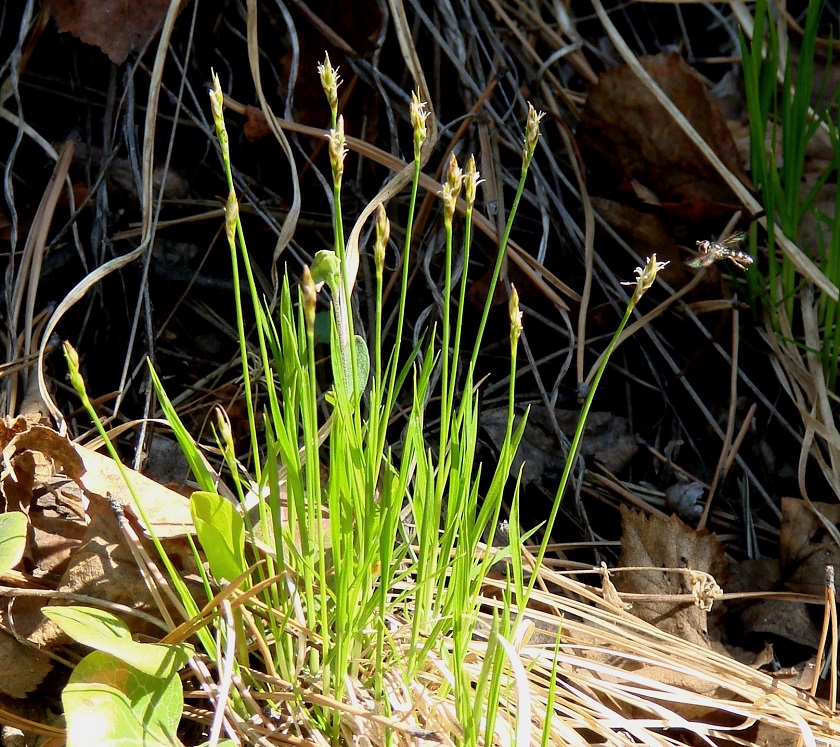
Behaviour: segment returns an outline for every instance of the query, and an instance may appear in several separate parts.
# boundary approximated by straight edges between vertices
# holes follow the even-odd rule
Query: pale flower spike
[[[316,288],[309,266],[304,265],[300,282],[306,328],[308,334],[314,334],[317,301]]]
[[[484,181],[480,179],[480,174],[477,170],[475,160],[473,155],[471,155],[466,165],[464,172],[464,191],[468,209],[472,208],[475,201],[477,186]]]
[[[327,97],[332,115],[336,116],[338,104],[337,90],[342,81],[338,73],[338,68],[333,68],[330,61],[329,55],[325,51],[325,59],[323,64],[318,64],[317,69],[321,82],[322,87]]]
[[[229,144],[224,119],[224,95],[221,89],[220,81],[217,74],[213,71],[212,76],[213,87],[209,90],[211,109],[218,138],[223,158],[225,162],[229,162]]]
[[[464,179],[463,170],[459,167],[455,155],[451,154],[447,169],[445,182],[443,188],[444,216],[447,221],[451,222]]]
[[[421,148],[427,137],[427,132],[425,122],[429,115],[426,103],[421,101],[417,91],[412,91],[411,97],[410,114],[411,121],[414,134],[414,154],[415,160],[419,160]]]
[[[529,109],[527,119],[523,153],[523,162],[526,167],[529,165],[532,158],[539,139],[540,131],[540,123],[546,112],[538,112],[534,108],[530,101],[528,105]]]
[[[637,267],[634,271],[637,275],[636,281],[623,281],[621,285],[635,285],[636,287],[631,302],[634,306],[651,286],[652,286],[656,278],[657,273],[666,267],[670,263],[667,261],[658,263],[655,252],[651,257],[646,258],[646,263],[644,267]]]
[[[344,160],[347,153],[343,116],[339,116],[337,122],[336,128],[330,130],[329,137],[329,154],[333,175],[334,185],[340,186],[343,174]]]
[[[385,209],[382,203],[377,206],[376,229],[376,238],[374,246],[374,255],[376,271],[378,276],[382,274],[386,249],[390,236],[390,222],[387,217]]]

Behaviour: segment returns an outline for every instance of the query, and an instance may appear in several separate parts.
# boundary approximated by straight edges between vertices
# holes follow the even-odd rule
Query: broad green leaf
[[[21,560],[25,547],[28,521],[25,515],[21,512],[14,511],[0,515],[0,573],[5,573],[15,567]]]
[[[233,581],[247,569],[244,555],[245,535],[244,520],[230,501],[215,493],[197,491],[192,494],[190,504],[195,528],[213,574],[217,580]]]
[[[95,608],[68,606],[43,607],[43,614],[57,624],[61,629],[75,640],[98,651],[107,652],[127,664],[150,676],[168,677],[180,670],[193,653],[193,648],[188,644],[163,644],[141,643],[132,640],[130,632],[124,622],[112,614]]]
[[[164,678],[150,676],[129,666],[119,659],[107,653],[96,651],[87,656],[78,664],[62,694],[67,724],[67,747],[129,747],[177,747],[182,744],[176,735],[183,708],[183,686],[176,673]]]

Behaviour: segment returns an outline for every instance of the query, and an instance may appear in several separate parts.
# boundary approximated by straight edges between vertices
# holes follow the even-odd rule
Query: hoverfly
[[[700,255],[686,263],[693,268],[700,268],[709,266],[718,260],[728,259],[741,268],[745,269],[754,262],[754,257],[737,247],[745,240],[747,234],[743,232],[734,235],[721,242],[706,240],[700,240],[696,242]]]

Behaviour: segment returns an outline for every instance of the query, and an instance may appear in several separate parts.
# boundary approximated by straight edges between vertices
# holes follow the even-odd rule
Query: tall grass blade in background
[[[832,214],[822,213],[816,200],[828,180],[836,177],[840,163],[840,143],[832,116],[840,99],[840,88],[826,97],[824,76],[823,88],[815,92],[815,62],[820,23],[825,7],[825,0],[810,0],[795,64],[790,49],[781,50],[777,25],[765,0],[755,4],[752,40],[740,35],[747,106],[749,115],[751,166],[753,178],[760,191],[767,216],[767,275],[765,283],[754,273],[747,273],[753,297],[763,296],[774,329],[783,335],[794,323],[798,291],[802,282],[788,256],[775,252],[775,231],[779,229],[796,243],[802,240],[803,220],[810,216],[817,222],[819,246],[809,247],[820,268],[833,283],[840,283],[840,258],[835,250],[840,223],[840,212],[835,208]],[[821,355],[827,384],[833,388],[836,382],[839,330],[837,302],[822,296],[818,304],[822,338]],[[808,149],[820,129],[831,144],[835,156],[815,178],[805,172],[809,164]],[[777,80],[782,59],[786,61],[782,83]],[[824,102],[816,112],[810,108],[814,99]],[[804,183],[813,184],[807,191],[803,190]]]

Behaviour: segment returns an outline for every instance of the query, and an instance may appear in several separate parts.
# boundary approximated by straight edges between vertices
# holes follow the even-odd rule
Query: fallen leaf
[[[801,651],[800,646],[806,646],[815,650],[818,644],[819,632],[804,602],[795,602],[773,598],[727,602],[727,627],[735,644],[739,646],[746,645],[756,648],[757,643],[774,642],[781,659],[790,658],[790,651]],[[731,580],[726,590],[731,593],[777,591],[783,588],[779,559],[764,557],[744,560],[732,567]],[[794,647],[784,645],[785,641],[790,642]]]
[[[5,631],[0,631],[0,671],[4,672],[0,680],[0,693],[16,698],[23,698],[40,684],[53,667],[49,656],[19,642],[10,634]]]
[[[673,601],[648,602],[633,600],[632,613],[659,628],[688,641],[708,647],[710,643],[707,612],[691,601],[695,590],[689,573],[671,569],[682,569],[705,572],[716,578],[721,578],[726,566],[723,550],[715,536],[707,531],[695,531],[673,515],[668,520],[653,516],[648,516],[622,505],[620,509],[622,520],[621,553],[617,563],[621,567],[651,567],[651,570],[636,570],[613,574],[614,582],[619,592],[650,595],[678,595],[687,601],[680,603]]]
[[[590,92],[577,131],[580,148],[594,178],[602,180],[607,191],[624,187],[636,201],[641,188],[667,212],[691,220],[713,215],[729,214],[738,208],[737,200],[718,174],[629,67],[624,65],[603,74]],[[639,58],[642,65],[729,169],[747,184],[733,138],[717,105],[700,79],[680,55],[673,53]]]
[[[782,512],[782,522],[780,530],[780,559],[782,579],[786,589],[801,593],[823,596],[825,584],[825,566],[830,565],[840,568],[840,549],[826,527],[826,523],[840,528],[840,504],[812,502],[811,506],[799,499],[784,497],[781,504]]]
[[[157,606],[114,514],[107,502],[95,496],[88,511],[91,520],[80,545],[72,554],[57,590],[122,604],[132,609],[144,611],[157,616]],[[48,648],[71,642],[60,627],[40,614],[42,600],[21,599],[17,602],[39,601],[36,609],[26,608],[25,603],[15,613],[16,630],[41,647]],[[182,577],[195,576],[196,570],[188,548],[181,545],[181,537],[163,542],[167,553]],[[132,632],[159,637],[162,631],[150,623],[131,615],[122,617]],[[149,541],[141,538],[148,555],[157,559],[157,553]],[[59,596],[51,604],[79,604],[66,601]],[[194,585],[191,592],[199,599],[203,590]]]
[[[511,468],[511,474],[517,474],[523,463],[522,483],[555,487],[565,465],[562,448],[558,440],[549,410],[541,405],[534,405],[530,409],[528,420],[520,445]],[[629,432],[629,422],[624,418],[608,412],[589,412],[580,451],[582,457],[597,459],[608,470],[613,473],[621,471],[635,455],[638,447],[634,437]],[[498,449],[503,441],[508,414],[507,407],[485,410],[480,417],[480,425]],[[561,431],[569,438],[574,434],[580,411],[555,409],[554,414]],[[520,422],[522,415],[515,415],[515,427]]]
[[[48,427],[37,425],[14,436],[5,447],[2,457],[7,464],[24,453],[31,453],[51,466],[43,472],[44,478],[58,470],[79,485],[88,497],[96,495],[104,499],[109,495],[142,524],[142,517],[134,505],[131,492],[125,482],[119,467],[112,459],[71,441]],[[190,531],[192,525],[188,498],[157,483],[138,472],[125,467],[124,470],[137,496],[141,498],[146,515],[159,537],[181,536]]]
[[[143,49],[151,39],[165,17],[170,4],[169,0],[145,0],[139,3],[128,0],[47,0],[44,7],[54,19],[60,32],[71,33],[85,43],[97,46],[117,65],[121,65],[132,51]]]
[[[68,520],[62,517],[45,515],[43,511],[33,511],[30,515],[33,532],[33,556],[32,561],[41,578],[46,574],[54,574],[61,575],[66,569],[71,555],[81,543],[86,530],[86,526],[79,521]]]

